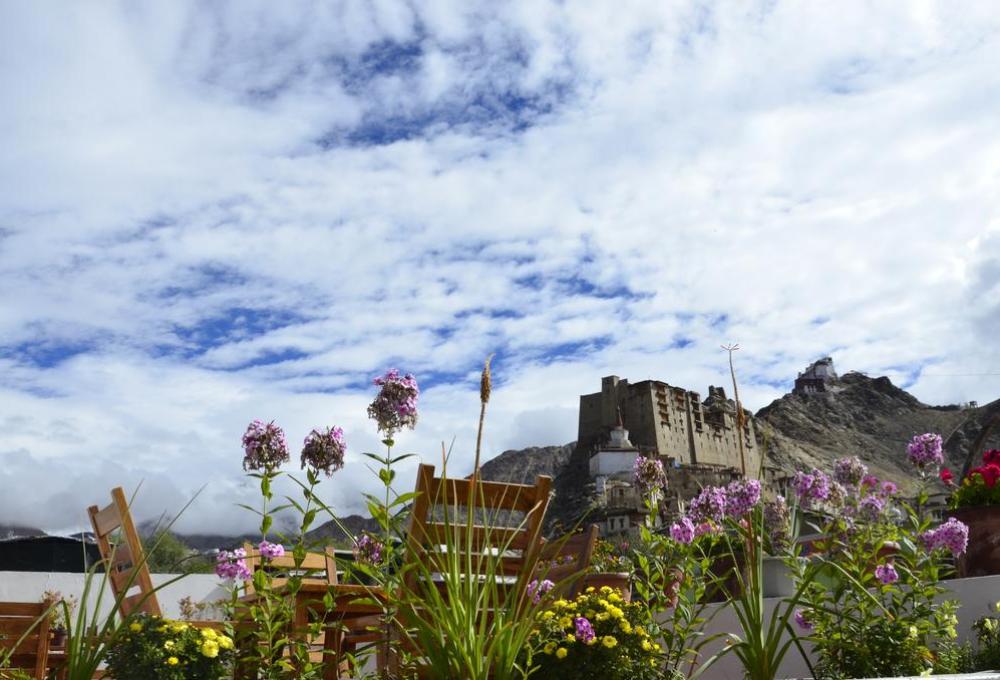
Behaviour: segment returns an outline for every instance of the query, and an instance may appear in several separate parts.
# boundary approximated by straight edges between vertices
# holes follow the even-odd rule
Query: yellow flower
[[[567,600],[560,598],[554,602],[554,607],[558,609],[566,608],[570,604]]]
[[[1000,612],[1000,601],[997,601],[994,606],[997,611]]]
[[[167,664],[173,666],[177,665],[179,663],[179,659],[175,656],[170,656],[166,661]]]
[[[571,634],[567,634],[565,638],[566,643],[571,643],[571,644],[576,642],[576,638],[575,635]]]
[[[608,599],[609,601],[617,603],[622,601],[622,597],[617,593],[610,593],[612,594],[608,595]]]
[[[167,640],[169,641],[164,642],[164,648],[170,650],[168,649],[173,649],[174,645],[175,647],[175,642],[171,640]]]
[[[652,650],[652,645],[649,641],[648,639],[643,639],[641,645],[642,649],[647,652]]]
[[[585,592],[589,594],[595,592],[595,588],[593,586],[586,588]],[[998,603],[998,609],[1000,609],[1000,603]]]
[[[630,623],[626,619],[622,619],[619,626],[622,631],[627,634],[632,632],[632,628]]]
[[[171,629],[175,632],[181,632],[187,629],[188,625],[184,623],[173,623]]]
[[[657,653],[658,652],[661,650],[661,646],[659,643],[655,643],[654,645],[654,649]]]
[[[216,640],[219,645],[221,649],[230,650],[234,648],[234,644],[232,639],[227,636],[223,635],[219,635]]]
[[[609,614],[605,612],[601,612],[603,613],[599,613],[594,617],[593,618],[598,621],[603,621],[608,619],[609,618]]]
[[[591,619],[592,619],[596,616],[596,611],[592,609],[588,609],[585,613],[586,618]]]
[[[568,628],[573,625],[571,617],[567,616],[559,618],[558,625],[563,628]]]
[[[603,586],[599,589],[601,593],[606,595],[611,593],[614,590],[608,586]]]
[[[202,644],[201,651],[202,655],[208,658],[214,658],[218,656],[219,650],[219,644],[211,640],[207,640]]]
[[[606,609],[610,608],[611,606],[608,601],[609,600],[603,598],[598,600],[599,604]]]
[[[649,665],[654,668],[657,667],[658,664],[656,659],[650,659],[649,661]]]
[[[918,630],[916,626],[911,625],[908,630],[910,639],[914,639],[917,638],[918,634]]]
[[[133,632],[140,632],[142,629],[142,625],[138,623],[132,623],[130,626],[130,630]]]
[[[566,648],[560,647],[555,651],[555,655],[559,660],[563,659],[567,656],[568,652]]]
[[[544,646],[543,651],[546,654],[551,655],[556,648],[556,644],[553,642],[549,642]]]
[[[646,637],[647,633],[643,626],[635,626],[634,630],[636,634],[642,637]]]
[[[555,614],[551,610],[547,610],[540,616],[544,620],[549,620],[553,618],[554,618]]]
[[[607,635],[602,638],[602,644],[607,648],[614,648],[617,644],[617,639],[613,636]]]
[[[218,636],[215,630],[210,628],[202,628],[201,633],[202,637],[209,639],[214,639]]]

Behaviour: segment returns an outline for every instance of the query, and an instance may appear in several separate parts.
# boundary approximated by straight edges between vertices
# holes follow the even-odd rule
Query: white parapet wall
[[[1000,576],[983,577],[951,580],[945,582],[948,590],[943,599],[957,599],[962,604],[957,614],[959,619],[957,641],[974,640],[975,636],[971,629],[972,623],[984,616],[997,614],[995,606],[1000,597]],[[727,604],[709,605],[705,613],[706,617],[714,616],[706,630],[706,634],[729,633],[741,634],[738,622],[731,607]],[[706,680],[744,680],[743,670],[737,657],[727,654],[718,660],[702,677]],[[780,667],[778,679],[809,678],[809,668],[794,645],[789,651]],[[705,647],[704,659],[721,649],[723,645],[721,640]],[[765,608],[769,616],[781,601],[781,598],[765,599]]]
[[[84,588],[85,574],[50,572],[14,572],[0,571],[0,601],[13,602],[38,602],[46,591],[58,591],[65,597],[73,597],[79,600]],[[169,618],[180,618],[179,601],[188,596],[193,603],[208,605],[230,596],[221,580],[213,574],[191,574],[182,577],[157,592],[157,598],[164,615]],[[102,613],[110,610],[114,597],[106,591],[100,603]],[[153,574],[154,585],[160,585],[177,578],[177,575]],[[104,575],[97,573],[92,585],[91,606]]]

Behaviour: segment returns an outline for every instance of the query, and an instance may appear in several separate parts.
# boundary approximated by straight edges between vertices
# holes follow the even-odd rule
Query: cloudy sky
[[[420,426],[400,439],[401,448],[438,461],[442,442],[452,442],[459,468],[472,460],[480,362],[494,351],[496,388],[484,440],[487,457],[514,447],[565,443],[575,438],[578,394],[597,390],[602,375],[659,379],[703,392],[726,379],[722,342],[740,342],[738,366],[747,405],[755,410],[788,390],[797,369],[829,353],[840,368],[888,375],[929,404],[1000,398],[1000,17],[993,2],[606,2],[291,2],[27,3],[0,1],[0,520],[61,529],[85,522],[84,507],[106,500],[109,487],[144,482],[139,514],[175,509],[200,485],[208,485],[181,527],[214,532],[248,527],[253,519],[232,504],[252,497],[241,475],[239,438],[251,418],[275,419],[297,444],[311,427],[340,424],[348,434],[349,464],[323,487],[323,495],[342,512],[360,510],[360,490],[375,486],[359,454],[378,446],[375,429],[365,416],[373,376],[392,366],[416,373],[423,389]]]

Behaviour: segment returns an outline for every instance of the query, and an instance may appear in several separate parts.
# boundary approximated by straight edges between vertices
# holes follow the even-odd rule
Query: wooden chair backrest
[[[260,569],[265,569],[280,576],[273,577],[271,583],[273,587],[279,587],[287,581],[287,577],[279,575],[296,569],[303,574],[302,583],[314,582],[325,585],[337,585],[337,572],[334,548],[329,545],[323,553],[315,552],[307,552],[303,559],[302,564],[296,568],[294,556],[289,552],[283,556],[262,560],[258,548],[249,543],[244,543],[244,549],[246,553],[246,563],[252,578],[243,583],[247,594],[253,594],[255,590],[252,579],[253,574]]]
[[[419,466],[416,485],[417,495],[412,504],[406,551],[406,561],[425,560],[431,555],[439,555],[448,538],[458,532],[463,539],[471,539],[463,547],[481,554],[489,549],[495,551],[503,574],[516,577],[517,588],[523,592],[539,551],[542,525],[550,498],[551,478],[539,475],[534,486],[472,479],[445,479],[434,476],[434,466],[425,464]],[[474,515],[474,526],[470,532],[467,527],[467,508],[470,497]],[[417,570],[410,569],[406,577],[412,587],[418,577]],[[487,561],[473,559],[472,565],[482,565]],[[443,512],[448,512],[448,522],[444,520]]]
[[[161,616],[161,611],[144,555],[142,544],[130,513],[128,501],[122,488],[117,487],[111,490],[112,503],[105,507],[91,506],[88,511],[96,540],[105,566],[109,573],[109,582],[115,597],[121,599],[120,613],[123,618],[137,612],[144,612],[153,616]],[[113,533],[120,531],[117,545],[112,542]]]
[[[5,656],[10,649],[14,650],[10,658],[10,667],[34,671],[31,677],[37,680],[45,680],[48,662],[50,630],[50,615],[46,615],[52,603],[48,602],[38,603],[22,603],[0,602],[0,657]],[[18,641],[33,625],[35,626],[19,645]]]
[[[564,586],[560,589],[570,597],[578,595],[581,578],[590,567],[599,533],[599,525],[591,524],[585,530],[543,543],[540,552],[540,557],[536,573],[537,578],[550,580],[558,586]]]

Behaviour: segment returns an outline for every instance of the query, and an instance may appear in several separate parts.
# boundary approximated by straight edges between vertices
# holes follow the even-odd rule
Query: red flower
[[[970,476],[977,474],[981,476],[985,484],[988,488],[992,488],[1000,478],[1000,464],[994,463],[989,463],[989,464],[976,468],[970,471]]]
[[[953,473],[947,468],[942,468],[940,471],[939,476],[942,482],[949,486],[952,486],[954,477]]]
[[[1000,464],[1000,449],[992,449],[984,452],[983,457],[984,464]]]

